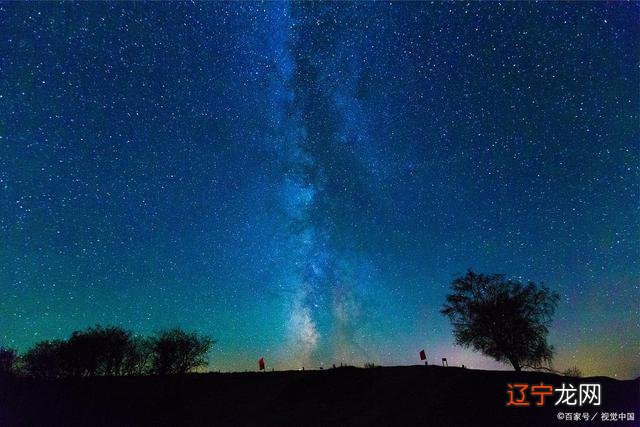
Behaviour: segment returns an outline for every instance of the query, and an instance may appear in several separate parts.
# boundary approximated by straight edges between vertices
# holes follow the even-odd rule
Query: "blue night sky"
[[[478,368],[509,368],[454,345],[449,321],[439,313],[451,280],[469,269],[544,282],[562,295],[549,340],[557,348],[556,368],[576,365],[586,373],[628,377],[640,375],[640,217],[639,212],[640,8],[637,3],[356,3],[68,3],[0,3],[0,344],[23,351],[39,340],[67,337],[71,332],[97,323],[121,325],[143,335],[174,325],[208,334],[219,340],[211,354],[211,369],[251,370],[261,355],[276,369],[325,366],[335,363],[413,364],[424,347],[429,357]]]

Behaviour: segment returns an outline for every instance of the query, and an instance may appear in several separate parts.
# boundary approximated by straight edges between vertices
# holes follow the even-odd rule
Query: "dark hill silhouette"
[[[0,426],[122,426],[145,425],[163,426],[262,425],[292,425],[303,426],[326,425],[356,426],[403,425],[455,426],[490,425],[546,426],[551,425],[583,425],[579,423],[556,420],[557,412],[634,412],[638,418],[640,379],[620,381],[609,378],[570,378],[548,373],[530,372],[486,371],[432,366],[366,368],[341,368],[318,371],[295,371],[252,373],[216,373],[167,376],[141,376],[74,378],[51,380],[27,378],[5,378],[0,381]],[[545,407],[507,408],[507,383],[518,382],[551,384],[555,387],[570,381],[574,384],[594,382],[602,383],[602,407],[576,407],[554,406],[556,395],[549,398]],[[636,421],[621,424],[626,426],[639,425]],[[617,425],[610,421],[601,425]]]

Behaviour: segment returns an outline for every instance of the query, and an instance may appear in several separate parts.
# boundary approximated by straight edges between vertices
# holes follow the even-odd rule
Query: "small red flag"
[[[259,366],[259,370],[265,370],[265,365],[264,358],[260,358],[258,362]]]
[[[420,360],[426,360],[426,355],[425,350],[421,350],[419,354],[420,354]]]

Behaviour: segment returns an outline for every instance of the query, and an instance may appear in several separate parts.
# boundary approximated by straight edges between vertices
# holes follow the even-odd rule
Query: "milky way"
[[[308,365],[323,359],[317,354],[320,346],[326,351],[323,357],[347,363],[367,356],[353,334],[361,310],[351,275],[354,267],[345,254],[334,246],[335,224],[323,208],[332,198],[329,187],[336,179],[331,170],[334,164],[324,153],[335,152],[340,144],[360,143],[364,136],[360,129],[352,129],[348,115],[358,108],[349,83],[355,80],[352,76],[345,77],[339,87],[314,91],[312,86],[320,84],[320,77],[325,70],[320,70],[308,63],[315,58],[300,59],[294,52],[305,49],[303,36],[311,25],[316,25],[317,19],[328,18],[320,10],[314,18],[292,16],[289,4],[275,5],[270,19],[272,26],[271,49],[275,71],[273,94],[274,119],[272,123],[273,141],[280,155],[282,177],[281,198],[291,236],[286,240],[289,265],[285,275],[276,281],[285,301],[290,305],[290,315],[287,325],[289,338],[281,358],[293,358],[297,364]],[[322,123],[314,123],[311,117],[318,105],[325,109],[316,117],[328,117],[327,110],[333,115],[338,132],[321,131]],[[333,54],[332,61],[345,59]],[[346,181],[339,180],[342,185],[349,185]]]
[[[637,3],[271,3],[2,3],[0,11],[0,344],[24,350],[41,339],[62,338],[91,324],[117,324],[143,334],[175,325],[210,335],[219,340],[211,354],[211,369],[233,370],[254,369],[259,356],[276,369],[316,368],[337,363],[411,364],[423,347],[432,360],[446,356],[450,363],[482,368],[507,368],[453,344],[449,322],[439,312],[452,279],[468,269],[546,283],[563,296],[548,340],[557,348],[556,367],[577,366],[588,374],[640,376],[637,344],[640,340],[639,90],[640,15]]]

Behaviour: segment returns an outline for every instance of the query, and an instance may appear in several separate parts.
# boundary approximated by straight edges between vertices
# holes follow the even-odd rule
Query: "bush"
[[[126,357],[133,351],[133,344],[131,340],[131,333],[119,327],[102,327],[98,325],[83,331],[75,331],[66,344],[66,355],[71,375],[75,376],[118,375],[124,375]]]
[[[152,372],[160,375],[177,374],[185,373],[199,367],[207,364],[207,360],[206,356],[210,348],[216,341],[204,336],[200,336],[195,333],[188,333],[177,328],[160,332],[150,339],[152,352]]]
[[[98,325],[82,331],[75,331],[68,340],[43,341],[38,343],[22,357],[25,373],[30,376],[41,378],[56,378],[68,376],[82,377],[89,376],[109,376],[138,375],[152,373],[164,375],[185,373],[207,364],[207,352],[214,343],[210,338],[176,329],[161,332],[150,338],[132,337],[132,333],[119,327],[102,327]],[[15,363],[15,350],[0,350],[0,366],[13,367]]]
[[[23,356],[23,363],[26,374],[38,378],[57,378],[68,374],[68,367],[66,362],[65,347],[65,342],[60,340],[44,341],[38,343]]]
[[[119,327],[102,327],[98,325],[82,331],[74,331],[68,340],[44,341],[37,344],[24,355],[24,367],[27,374],[35,377],[54,378],[65,376],[115,376],[138,372],[140,363],[145,358],[138,353],[139,349],[131,337],[131,333]]]
[[[131,340],[131,345],[127,350],[125,355],[122,375],[141,375],[150,373],[151,369],[151,364],[153,353],[151,340],[143,337],[136,337]]]
[[[564,377],[565,376],[572,377],[582,377],[582,371],[576,366],[572,366],[563,372]]]
[[[15,373],[16,369],[17,354],[15,349],[4,348],[0,347],[0,375],[5,374],[11,374]]]

